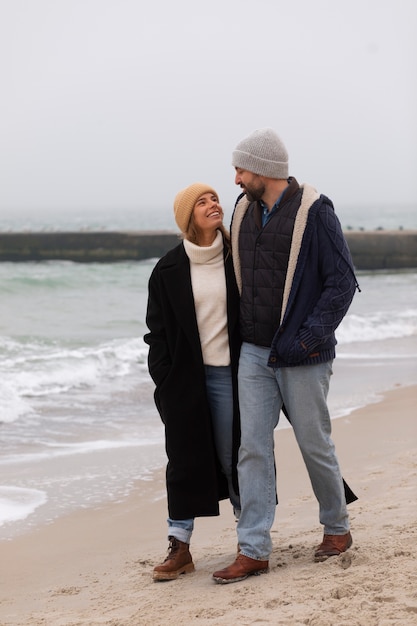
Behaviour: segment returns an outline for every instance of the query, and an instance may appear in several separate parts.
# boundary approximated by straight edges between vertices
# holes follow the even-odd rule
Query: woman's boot
[[[194,571],[194,566],[189,548],[189,544],[180,541],[174,537],[169,536],[169,542],[168,555],[162,564],[155,567],[153,571],[153,581],[175,580],[180,575]]]

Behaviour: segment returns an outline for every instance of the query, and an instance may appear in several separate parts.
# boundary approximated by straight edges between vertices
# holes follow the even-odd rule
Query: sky
[[[289,151],[290,175],[311,184],[341,206],[416,204],[417,142],[417,2],[413,0],[252,0],[175,0],[0,0],[0,212],[49,209],[57,212],[119,210],[149,211],[172,206],[176,191],[199,180],[215,187],[224,206],[232,205],[238,193],[230,156],[237,143],[256,128],[271,127],[281,136]]]

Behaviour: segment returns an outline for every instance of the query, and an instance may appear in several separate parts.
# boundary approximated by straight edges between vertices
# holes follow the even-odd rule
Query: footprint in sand
[[[347,552],[341,554],[338,558],[338,560],[339,564],[342,569],[346,569],[350,567],[352,563],[352,557],[351,553]]]

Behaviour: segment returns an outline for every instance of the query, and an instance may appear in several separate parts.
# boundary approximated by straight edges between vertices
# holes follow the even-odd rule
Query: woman
[[[148,369],[155,384],[155,402],[165,427],[165,440],[168,463],[166,473],[168,508],[168,556],[162,564],[154,568],[153,577],[155,581],[176,579],[181,574],[194,570],[189,544],[194,526],[194,517],[219,515],[219,500],[229,497],[237,519],[240,511],[236,466],[240,434],[237,397],[237,367],[240,348],[238,325],[238,292],[234,276],[228,234],[223,225],[223,212],[215,189],[203,183],[195,183],[178,193],[174,202],[175,218],[184,240],[159,260],[150,277],[148,306],[146,322],[150,332],[143,338],[149,345]]]

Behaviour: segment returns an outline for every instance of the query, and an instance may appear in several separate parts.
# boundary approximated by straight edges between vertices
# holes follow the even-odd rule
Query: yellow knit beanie
[[[195,183],[178,192],[174,201],[174,214],[176,222],[182,233],[186,234],[194,207],[199,197],[205,193],[212,193],[218,197],[217,192],[211,187],[203,183]]]

